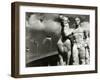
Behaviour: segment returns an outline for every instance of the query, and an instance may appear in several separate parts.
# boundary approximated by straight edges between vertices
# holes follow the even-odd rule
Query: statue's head
[[[77,25],[79,25],[81,21],[79,17],[76,17],[75,20]]]

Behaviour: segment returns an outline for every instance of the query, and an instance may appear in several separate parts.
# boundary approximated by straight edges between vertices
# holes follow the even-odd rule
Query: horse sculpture
[[[59,55],[60,59],[60,65],[69,65],[70,61],[71,53],[71,44],[70,35],[71,35],[73,30],[69,28],[69,21],[68,17],[64,17],[61,23],[62,28],[61,29],[61,35],[60,39],[59,39],[57,44],[58,48]]]

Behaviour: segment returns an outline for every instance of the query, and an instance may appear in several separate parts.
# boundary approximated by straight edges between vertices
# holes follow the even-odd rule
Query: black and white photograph
[[[26,22],[25,26],[26,32],[26,67],[43,66],[60,66],[77,65],[89,65],[90,61],[90,22],[89,18],[90,19],[89,15],[85,15],[83,14],[79,15],[75,14],[66,14],[48,13],[38,13],[26,12]]]
[[[16,2],[12,4],[12,76],[17,77],[32,77],[45,76],[66,75],[78,74],[93,73],[97,73],[97,7],[90,6],[66,5],[51,4],[33,3]]]

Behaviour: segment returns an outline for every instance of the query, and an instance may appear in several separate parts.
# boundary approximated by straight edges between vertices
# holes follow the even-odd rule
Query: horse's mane
[[[63,43],[66,39],[66,37],[64,33],[64,24],[62,20],[61,23],[61,31],[62,41]]]

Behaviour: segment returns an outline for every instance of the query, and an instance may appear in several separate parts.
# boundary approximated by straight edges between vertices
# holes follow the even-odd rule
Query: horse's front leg
[[[66,64],[65,57],[64,46],[62,45],[58,45],[58,49],[59,59],[59,64],[61,65],[65,65]]]
[[[59,61],[59,64],[57,65],[64,65],[64,55],[63,57],[64,49],[63,42],[61,40],[61,38],[60,38],[57,44],[58,48]]]
[[[62,59],[64,59],[62,55],[60,54],[59,53],[59,57],[60,59],[59,64],[63,66],[64,65],[67,63],[63,61],[65,60]]]
[[[65,54],[66,60],[66,65],[69,65],[70,64],[71,52],[71,41],[68,39],[67,39],[64,44],[65,46],[64,50],[66,55]]]

